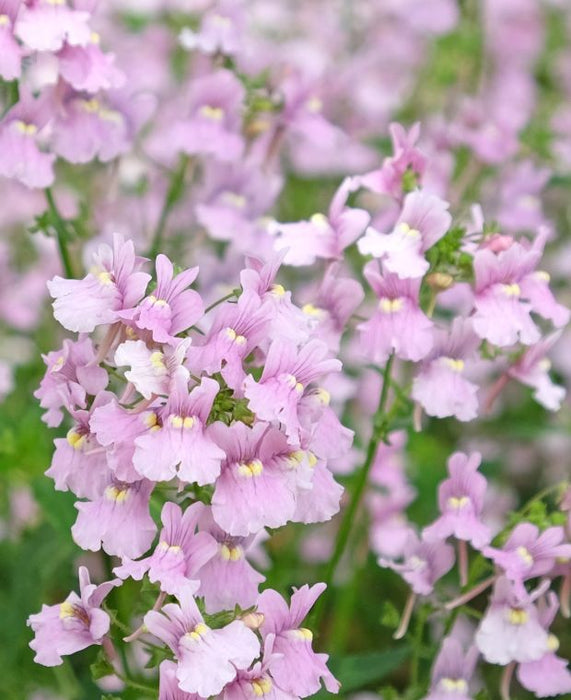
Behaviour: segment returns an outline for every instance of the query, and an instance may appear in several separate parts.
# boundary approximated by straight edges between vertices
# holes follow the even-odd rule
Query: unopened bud
[[[263,623],[265,618],[264,614],[257,612],[251,612],[246,614],[240,618],[241,620],[249,629],[254,630],[259,629]]]
[[[427,276],[426,281],[429,286],[433,289],[437,291],[443,291],[449,288],[453,285],[454,281],[453,276],[447,273],[441,272],[435,272]]]

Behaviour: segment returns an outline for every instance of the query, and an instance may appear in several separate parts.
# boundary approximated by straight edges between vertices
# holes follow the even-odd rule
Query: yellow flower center
[[[200,641],[200,639],[206,635],[209,630],[208,626],[203,623],[198,623],[191,632],[186,633],[186,637],[195,641]]]
[[[220,545],[220,554],[223,560],[227,561],[231,561],[235,562],[240,560],[243,555],[243,549],[239,546],[232,547],[225,544]]]
[[[379,302],[379,308],[382,312],[386,314],[395,313],[401,310],[405,301],[401,298],[390,299],[386,297],[382,297]]]
[[[108,500],[113,501],[119,504],[125,503],[129,497],[130,492],[128,487],[123,488],[114,485],[108,486],[105,490],[105,496]]]
[[[507,618],[509,623],[515,626],[519,626],[523,625],[527,623],[529,618],[527,611],[520,608],[510,608],[507,614]]]
[[[255,459],[247,463],[240,463],[237,470],[239,475],[246,478],[252,478],[260,475],[263,471],[263,464],[259,459]]]
[[[521,290],[520,286],[516,283],[506,284],[502,285],[502,289],[503,293],[507,296],[516,298],[521,295]]]
[[[219,122],[223,120],[224,114],[224,110],[221,108],[208,105],[204,105],[199,109],[199,114],[203,117],[207,119],[215,122]]]
[[[225,331],[228,338],[233,342],[240,346],[246,344],[247,340],[245,336],[238,334],[232,327],[227,327]]]
[[[270,692],[272,688],[272,684],[271,680],[267,677],[262,677],[257,679],[250,682],[255,695],[258,697],[262,697]]]
[[[67,440],[68,444],[74,448],[75,450],[79,450],[83,447],[86,440],[86,436],[78,433],[75,429],[70,429],[67,434]]]

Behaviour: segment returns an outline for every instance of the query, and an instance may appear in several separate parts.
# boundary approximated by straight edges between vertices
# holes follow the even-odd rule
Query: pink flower
[[[152,294],[148,296],[135,308],[122,311],[121,318],[131,320],[139,329],[151,331],[154,342],[162,343],[174,343],[176,335],[188,329],[198,321],[203,314],[203,304],[200,295],[195,291],[188,288],[196,278],[198,273],[197,267],[186,270],[175,276],[173,270],[173,264],[165,255],[159,254],[156,260],[157,285]]]
[[[532,603],[539,593],[530,596],[526,592],[523,596],[517,593],[506,577],[500,577],[496,582],[489,607],[476,632],[475,639],[476,644],[486,661],[504,666],[512,661],[524,663],[541,659],[548,649],[548,635],[540,621],[537,608]]]
[[[198,700],[199,696],[195,693],[188,693],[180,689],[178,684],[178,680],[176,676],[177,664],[169,660],[164,660],[159,667],[159,700]]]
[[[237,604],[244,610],[252,606],[257,602],[259,586],[266,578],[253,568],[247,557],[253,557],[257,544],[267,537],[264,530],[247,537],[232,536],[222,530],[213,519],[211,509],[203,510],[199,525],[201,530],[207,530],[217,543],[216,553],[203,565],[198,573],[200,584],[196,594],[203,597],[206,610],[210,614],[223,610],[233,610]]]
[[[134,561],[128,558],[123,559],[121,566],[115,568],[114,573],[122,579],[130,577],[140,581],[146,572],[150,581],[154,583],[159,582],[162,591],[176,596],[186,587],[195,584],[192,590],[197,591],[199,585],[197,571],[217,553],[217,544],[213,537],[206,532],[196,532],[196,528],[204,506],[199,503],[192,504],[183,512],[179,506],[171,502],[166,502],[163,507],[161,514],[163,526],[159,536],[159,542],[152,555],[139,561]]]
[[[45,127],[49,120],[53,108],[48,93],[36,99],[23,88],[20,92],[20,99],[4,116],[0,122],[0,151],[2,155],[0,162],[0,176],[15,179],[30,188],[45,188],[51,186],[54,180],[53,165],[56,156],[41,151],[39,145],[39,138],[41,130]]]
[[[220,372],[228,385],[235,390],[239,390],[246,376],[243,367],[243,361],[267,336],[272,313],[270,305],[262,302],[259,296],[251,290],[245,290],[240,296],[237,302],[224,304],[217,314],[213,324],[202,344],[190,347],[188,351],[188,359],[191,370],[197,373],[204,372],[211,374]]]
[[[465,653],[460,642],[453,637],[446,637],[443,642],[432,671],[430,692],[423,700],[470,700],[471,696],[469,684],[475,668],[479,651],[473,646]]]
[[[415,184],[420,184],[426,167],[426,158],[416,146],[420,133],[420,123],[414,124],[408,133],[399,123],[392,123],[389,128],[393,147],[393,156],[386,158],[380,169],[367,173],[359,178],[362,186],[379,194],[387,194],[399,200],[404,196],[403,177],[409,171],[413,177]]]
[[[300,697],[312,695],[319,691],[322,679],[327,690],[332,693],[337,693],[340,685],[328,669],[326,663],[328,658],[327,654],[316,654],[312,648],[312,632],[299,626],[319,596],[325,589],[325,584],[320,583],[310,587],[306,585],[294,591],[289,609],[286,602],[275,590],[265,590],[260,596],[258,602],[258,611],[264,615],[264,621],[261,627],[261,631],[264,638],[271,634],[275,636],[273,651],[281,656],[272,663],[271,675],[281,689]]]
[[[145,259],[135,256],[133,241],[124,242],[119,235],[115,235],[112,248],[105,244],[100,245],[97,252],[93,257],[94,264],[87,276],[80,280],[57,277],[47,283],[51,295],[54,299],[53,305],[55,318],[68,330],[76,332],[92,332],[98,325],[114,323],[119,317],[118,312],[126,308],[130,308],[141,299],[150,279],[150,274],[140,271]]]
[[[156,481],[168,481],[176,476],[183,481],[203,485],[213,483],[220,473],[220,465],[225,456],[223,450],[217,446],[211,436],[211,428],[206,425],[215,397],[219,390],[219,384],[213,379],[204,377],[200,384],[189,393],[187,381],[178,376],[165,405],[157,410],[157,423],[151,430],[135,439],[136,448],[133,460],[134,467],[143,476]]]
[[[109,402],[112,398],[112,393],[103,391],[99,393],[95,398],[89,410],[69,411],[75,422],[73,426],[67,433],[66,438],[55,438],[55,450],[50,468],[46,471],[46,475],[55,480],[55,489],[65,491],[70,490],[80,498],[97,498],[107,483],[110,475],[105,451],[90,430],[90,420],[92,413]]]
[[[480,341],[474,332],[470,321],[456,318],[449,333],[439,330],[434,332],[434,347],[422,363],[420,370],[413,381],[412,398],[419,402],[428,415],[440,418],[454,416],[461,421],[469,421],[474,419],[478,412],[478,386],[464,376],[467,365],[474,355]]]
[[[441,239],[449,229],[452,219],[448,211],[448,203],[436,196],[422,191],[414,191],[406,196],[401,214],[392,232],[388,234],[383,234],[370,227],[358,242],[359,251],[363,254],[382,259],[384,269],[403,278],[420,278],[429,270],[429,264],[424,257],[424,253]]]
[[[195,693],[204,698],[218,694],[226,684],[234,680],[239,670],[248,668],[259,653],[260,647],[257,636],[240,621],[236,620],[220,629],[212,629],[206,625],[191,594],[187,587],[177,595],[181,605],[169,604],[163,607],[164,614],[152,610],[145,615],[144,622],[149,631],[168,645],[175,655],[177,662],[176,676],[180,690],[190,693]]]
[[[60,50],[66,41],[70,46],[85,45],[89,42],[91,31],[88,25],[91,16],[88,12],[80,11],[71,8],[65,3],[55,3],[48,0],[32,0],[22,6],[17,20],[15,33],[29,49],[36,51],[45,51],[54,52]]]
[[[244,147],[244,142],[240,133],[242,104],[244,99],[244,88],[234,74],[226,70],[220,70],[195,79],[192,84],[190,99],[190,114],[188,118],[172,125],[170,139],[177,149],[189,155],[199,154],[210,155],[222,161],[233,161],[241,157]]]
[[[537,660],[520,663],[517,669],[517,678],[523,687],[531,691],[538,697],[548,697],[567,694],[571,694],[571,673],[568,668],[568,663],[564,658],[558,657],[555,652],[559,649],[559,641],[555,635],[548,633],[546,649],[543,656]],[[549,592],[545,599],[539,600],[538,613],[541,624],[546,631],[552,623],[559,607],[555,592]]]
[[[285,250],[284,263],[288,265],[301,266],[313,264],[317,258],[329,260],[337,260],[343,258],[343,251],[357,239],[365,230],[371,216],[364,210],[351,208],[344,206],[349,194],[359,186],[355,179],[346,178],[340,186],[331,202],[327,216],[320,213],[313,215],[309,221],[284,224],[275,223],[276,239],[273,246],[277,251]]]
[[[450,476],[440,484],[438,492],[438,500],[441,516],[431,525],[425,528],[423,532],[423,538],[428,542],[443,540],[450,536],[470,542],[474,548],[480,549],[491,540],[491,532],[481,521],[481,516],[485,491],[487,482],[484,476],[477,471],[481,461],[481,455],[476,452],[469,455],[458,452],[452,455],[448,461],[448,471]]]
[[[402,279],[391,273],[380,274],[378,262],[372,261],[365,266],[364,274],[379,300],[376,311],[370,319],[357,327],[360,332],[361,346],[365,355],[375,363],[384,363],[392,352],[402,359],[416,361],[422,359],[431,351],[433,343],[432,323],[420,309],[419,302],[420,279]]]
[[[139,557],[148,550],[154,538],[157,528],[149,513],[149,500],[154,484],[147,480],[131,483],[124,483],[111,478],[100,497],[92,501],[78,502],[74,505],[79,512],[72,530],[73,539],[83,549],[97,551],[102,547],[107,554],[133,558]]]
[[[225,453],[221,474],[217,481],[212,499],[212,515],[217,524],[230,535],[245,536],[256,533],[263,527],[279,528],[292,518],[296,507],[296,476],[287,462],[292,451],[284,434],[262,422],[257,422],[252,429],[240,421],[228,427],[220,424],[212,429],[213,438]]]
[[[435,582],[441,578],[452,569],[455,559],[453,547],[439,540],[431,542],[419,539],[414,531],[410,529],[403,553],[403,563],[399,564],[387,559],[381,558],[377,561],[381,567],[388,567],[399,573],[411,587],[414,593],[426,596],[433,592]]]
[[[561,330],[548,336],[525,351],[522,355],[506,372],[509,376],[534,389],[533,396],[537,402],[549,410],[558,411],[567,392],[564,387],[554,384],[549,375],[550,361],[546,356],[553,346],[559,339],[561,335]]]
[[[559,558],[571,559],[571,544],[564,544],[565,534],[562,527],[550,527],[540,533],[538,527],[530,523],[520,523],[513,530],[510,536],[501,549],[490,547],[483,548],[483,554],[494,561],[496,565],[502,568],[505,576],[523,596],[525,589],[522,584],[526,580],[546,575],[551,571]]]
[[[167,395],[180,378],[184,381],[188,382],[190,375],[187,368],[182,364],[192,339],[186,338],[171,345],[164,346],[160,349],[148,347],[143,340],[128,340],[118,346],[114,356],[114,360],[117,366],[127,366],[131,368],[125,372],[125,378],[134,385],[137,390],[144,398],[149,399],[154,396]]]
[[[66,43],[58,53],[59,71],[62,78],[76,90],[91,93],[95,93],[101,90],[106,90],[119,88],[125,83],[125,75],[114,66],[115,55],[104,53],[99,46],[99,34],[91,32],[89,43],[83,46],[72,46]]]
[[[21,75],[21,64],[23,52],[14,35],[14,31],[15,21],[21,4],[20,0],[2,0],[0,3],[0,77],[6,81],[10,81],[19,79]]]
[[[548,232],[544,229],[539,233],[531,246],[527,248],[515,241],[508,249],[495,254],[489,249],[478,250],[474,257],[475,289],[475,312],[473,319],[474,329],[479,336],[500,347],[510,346],[519,341],[526,345],[536,343],[540,338],[539,330],[529,315],[533,311],[550,320],[558,327],[566,324],[569,318],[569,311],[556,302],[548,287],[549,276],[536,269],[542,254]]]
[[[36,653],[34,661],[45,666],[56,666],[62,663],[62,656],[72,654],[94,644],[101,644],[103,637],[108,633],[110,626],[110,619],[108,614],[100,608],[102,601],[114,587],[120,584],[118,578],[98,586],[91,584],[88,571],[85,567],[79,567],[80,596],[72,592],[63,603],[51,606],[43,605],[40,613],[30,616],[27,623],[35,633],[35,637],[29,645]]]
[[[41,407],[47,410],[41,419],[50,427],[56,427],[60,425],[63,418],[62,407],[69,411],[80,408],[85,410],[87,394],[94,396],[107,387],[108,375],[106,370],[93,363],[95,352],[92,342],[89,338],[85,337],[75,342],[68,339],[64,340],[62,350],[54,351],[42,356],[47,369],[38,389],[34,392],[34,396],[39,399]]]
[[[260,419],[265,421],[278,420],[284,425],[288,437],[293,440],[299,440],[299,432],[301,428],[298,415],[298,406],[307,386],[323,374],[340,371],[341,363],[336,359],[325,359],[328,352],[327,346],[319,340],[312,340],[299,349],[291,342],[273,342],[269,349],[260,381],[256,382],[250,374],[244,382],[244,393],[249,402],[250,407]]]

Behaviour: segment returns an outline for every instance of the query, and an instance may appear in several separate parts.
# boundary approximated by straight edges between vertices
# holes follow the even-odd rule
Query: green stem
[[[46,198],[51,216],[52,216],[54,227],[56,231],[58,247],[60,256],[66,277],[70,278],[74,277],[73,267],[67,245],[67,235],[66,224],[58,209],[52,192],[50,188],[45,188],[45,194]]]
[[[383,383],[378,407],[373,419],[373,432],[367,450],[365,461],[356,476],[356,485],[340,525],[336,540],[335,547],[326,572],[325,579],[328,589],[330,589],[337,567],[344,553],[355,521],[355,517],[363,496],[368,480],[369,474],[375,458],[379,444],[386,435],[388,426],[385,413],[390,384],[390,376],[394,357],[391,353],[388,360],[383,373]],[[326,598],[322,596],[315,607],[313,624],[315,629],[319,629],[324,613],[324,602]]]
[[[159,218],[148,254],[148,257],[155,258],[160,251],[162,246],[164,234],[169,217],[174,207],[183,194],[185,177],[190,160],[188,156],[183,155],[180,160],[178,168],[172,173],[163,206],[160,213]]]
[[[238,296],[237,293],[238,290],[233,290],[233,291],[221,298],[214,302],[205,309],[204,314],[208,313],[210,311],[219,305],[233,298]]]

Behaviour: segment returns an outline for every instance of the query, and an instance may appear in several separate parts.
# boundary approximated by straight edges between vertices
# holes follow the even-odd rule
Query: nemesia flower
[[[112,589],[120,583],[117,579],[98,585],[91,584],[88,570],[84,567],[79,567],[80,596],[73,591],[63,603],[51,606],[43,605],[41,612],[30,616],[27,623],[35,633],[35,637],[29,645],[36,653],[34,660],[45,666],[56,666],[62,663],[62,656],[72,654],[94,644],[101,644],[103,637],[108,633],[110,626],[110,619],[108,614],[100,608],[102,602]]]
[[[287,461],[292,451],[284,434],[260,421],[251,428],[239,421],[228,427],[221,424],[212,427],[211,435],[225,455],[220,476],[217,480],[212,500],[212,515],[217,524],[230,535],[245,536],[255,533],[264,527],[280,527],[292,518],[296,504],[297,474],[293,473]]]
[[[92,342],[88,337],[84,337],[75,342],[68,339],[64,340],[61,350],[53,351],[42,357],[47,369],[38,389],[34,392],[34,396],[39,399],[42,408],[47,409],[41,419],[50,427],[56,427],[61,424],[63,417],[62,407],[69,411],[77,408],[86,409],[86,398],[88,394],[95,396],[107,386],[108,380],[108,375],[105,369],[94,364],[95,350]]]
[[[478,412],[477,385],[469,381],[464,375],[466,364],[474,355],[480,341],[474,332],[470,320],[455,319],[449,332],[439,330],[434,332],[434,347],[423,361],[419,372],[414,379],[411,396],[414,400],[418,401],[428,415],[439,417],[455,416],[459,421],[468,421],[474,419]]]
[[[547,285],[548,278],[540,271],[536,271],[545,243],[547,233],[544,229],[539,232],[532,245],[528,248],[515,241],[508,249],[495,254],[489,249],[478,250],[474,257],[475,289],[473,325],[475,331],[479,336],[500,347],[511,346],[519,340],[526,345],[532,345],[540,340],[539,330],[529,315],[532,310],[551,321],[557,326],[565,325],[569,317],[568,310],[556,303]]]
[[[279,420],[284,426],[289,439],[298,440],[300,426],[298,414],[298,406],[307,385],[323,374],[340,371],[341,363],[336,359],[327,359],[327,346],[319,340],[311,340],[299,349],[291,342],[273,342],[270,346],[260,380],[256,382],[251,375],[247,376],[244,383],[244,393],[249,402],[249,406],[262,421]]]
[[[220,473],[220,464],[224,457],[224,453],[214,442],[210,436],[211,428],[206,425],[214,399],[220,388],[215,380],[205,377],[189,394],[187,381],[182,377],[176,377],[176,382],[164,406],[157,410],[157,423],[151,430],[135,439],[134,467],[141,475],[156,481],[168,481],[177,475],[181,479],[189,483],[212,484]]]
[[[454,550],[452,546],[440,541],[429,542],[420,539],[412,529],[409,532],[402,556],[403,560],[402,564],[383,558],[377,560],[380,566],[392,569],[401,575],[406,582],[411,586],[413,592],[420,595],[429,595],[433,591],[435,582],[444,576],[453,567],[455,560]]]
[[[215,397],[219,390],[219,384],[213,379],[205,377],[198,386],[189,393],[187,381],[183,377],[177,376],[174,385],[165,405],[156,411],[156,424],[153,429],[135,439],[134,467],[141,475],[156,481],[168,481],[176,476],[183,481],[203,485],[213,483],[220,473],[220,465],[225,456],[223,450],[217,446],[211,437],[212,427],[206,425]]]
[[[243,154],[244,142],[240,134],[241,121],[240,111],[244,98],[244,88],[234,74],[226,70],[219,70],[194,80],[191,88],[189,117],[171,126],[170,140],[177,149],[189,155],[200,154],[213,156],[219,160],[226,161],[236,160]]]
[[[391,273],[381,274],[377,261],[372,261],[364,267],[364,274],[378,299],[378,306],[371,318],[357,327],[360,333],[361,346],[365,355],[375,363],[384,363],[393,352],[396,356],[406,360],[419,361],[429,353],[433,345],[432,322],[420,309],[419,302],[420,279],[402,279]]]
[[[19,79],[21,74],[21,64],[23,52],[15,38],[14,33],[15,22],[20,5],[20,0],[2,0],[0,3],[0,76],[3,80],[8,81]]]
[[[315,336],[326,342],[332,351],[338,352],[341,338],[347,327],[348,321],[363,299],[364,295],[363,289],[357,281],[342,275],[337,264],[330,264],[316,292],[312,294],[309,302],[303,305],[302,310],[307,319],[308,325]]]
[[[531,691],[538,697],[551,697],[557,695],[563,695],[571,693],[571,672],[568,668],[568,664],[566,660],[556,655],[559,645],[559,641],[555,635],[549,634],[547,638],[547,643],[544,655],[537,660],[520,663],[517,668],[516,674],[519,681],[524,688]],[[557,612],[559,606],[555,592],[547,592],[545,599],[541,599],[538,604],[539,620],[544,629],[548,630]]]
[[[187,587],[178,594],[179,605],[173,604],[164,605],[163,612],[150,611],[145,615],[144,622],[149,631],[168,645],[175,655],[177,663],[176,676],[180,690],[190,693],[195,693],[204,698],[218,694],[224,686],[235,678],[239,670],[246,669],[259,654],[260,647],[257,636],[240,621],[236,620],[219,629],[212,629],[206,625],[191,594]]]
[[[198,274],[198,267],[186,270],[175,276],[172,262],[165,255],[159,254],[156,261],[157,286],[151,295],[147,296],[136,308],[122,311],[121,318],[132,321],[140,330],[150,330],[154,341],[160,343],[173,343],[177,334],[188,329],[198,321],[203,313],[203,304],[200,295],[195,291],[187,288],[196,278]]]
[[[505,665],[513,661],[524,663],[538,660],[548,651],[548,635],[540,621],[538,611],[532,601],[538,596],[537,592],[533,595],[517,593],[506,577],[500,577],[495,584],[489,607],[480,623],[475,636],[475,643],[485,660],[491,663]]]
[[[152,555],[142,560],[134,561],[128,558],[123,559],[121,566],[115,568],[114,573],[123,579],[129,576],[140,581],[146,572],[152,583],[160,582],[161,590],[176,596],[186,587],[194,585],[194,592],[198,589],[197,571],[217,552],[217,543],[207,532],[196,532],[196,527],[204,505],[199,503],[192,504],[183,512],[179,506],[168,501],[162,508],[161,518],[163,525],[159,537],[159,542]]]
[[[402,198],[404,190],[403,178],[407,172],[411,172],[415,185],[419,185],[426,168],[426,158],[416,146],[420,133],[420,123],[413,124],[408,134],[400,124],[394,123],[389,126],[393,149],[393,156],[386,158],[380,169],[367,173],[359,178],[361,185],[366,188],[379,194],[387,194],[399,200]]]
[[[526,350],[522,355],[506,372],[509,376],[534,389],[533,395],[534,399],[548,410],[558,411],[567,392],[564,387],[554,384],[549,376],[550,362],[546,355],[561,336],[561,332],[555,332]]]
[[[481,455],[477,452],[467,455],[457,451],[449,458],[447,467],[450,476],[440,484],[438,492],[438,501],[441,514],[437,520],[423,530],[423,538],[428,542],[443,540],[452,535],[459,540],[465,540],[471,543],[474,548],[480,549],[490,541],[491,537],[490,531],[480,520],[483,505],[484,493],[486,489],[486,478],[477,471],[481,461]]]
[[[49,188],[54,182],[53,164],[56,157],[39,149],[40,133],[50,119],[53,107],[47,93],[36,99],[26,90],[22,89],[19,101],[7,111],[0,122],[0,152],[4,155],[0,161],[0,176],[15,179],[30,188]]]
[[[91,501],[81,501],[74,504],[79,513],[72,529],[73,540],[83,549],[97,551],[102,548],[107,554],[133,558],[137,558],[147,551],[156,533],[157,528],[149,513],[149,500],[154,484],[147,480],[131,483],[124,483],[111,478],[100,497]]]
[[[52,148],[57,155],[71,163],[87,163],[95,159],[105,163],[128,151],[131,145],[135,125],[131,116],[122,105],[111,100],[110,93],[99,93],[92,95],[86,92],[78,93],[71,90],[63,95],[61,107],[53,126]]]
[[[66,42],[70,46],[86,45],[89,41],[91,32],[89,27],[90,13],[74,9],[65,2],[54,2],[50,0],[33,0],[22,5],[17,21],[15,33],[29,49],[36,51],[47,51],[54,52],[60,50]]]
[[[227,56],[231,56],[241,52],[243,41],[243,17],[241,8],[231,3],[218,3],[212,10],[203,14],[199,30],[195,32],[185,26],[179,36],[179,42],[183,48],[189,51],[197,50],[208,55],[213,55],[219,53]]]
[[[54,479],[56,489],[64,491],[70,490],[77,496],[81,498],[97,498],[109,480],[109,471],[105,451],[92,433],[90,426],[91,415],[97,408],[106,404],[112,399],[112,393],[103,391],[99,393],[94,399],[89,410],[71,410],[70,413],[75,422],[73,426],[67,433],[66,438],[58,438],[54,439],[55,449],[50,468],[46,471],[46,475]]]
[[[94,94],[100,90],[106,90],[119,88],[125,83],[125,75],[114,66],[115,55],[104,53],[99,46],[100,38],[97,33],[91,31],[89,43],[82,46],[73,46],[66,43],[58,53],[59,71],[60,76],[77,91],[83,91]]]
[[[223,305],[216,315],[214,322],[202,344],[190,347],[188,351],[188,360],[191,370],[198,372],[202,371],[212,374],[220,371],[228,386],[238,391],[246,377],[242,362],[262,341],[266,337],[271,316],[271,307],[263,303],[258,295],[252,291],[246,289],[238,299],[237,303]]]
[[[177,382],[179,377],[188,382],[190,375],[188,370],[183,364],[191,339],[185,338],[172,345],[163,346],[162,350],[151,348],[142,340],[127,340],[116,348],[114,359],[117,366],[127,366],[131,368],[125,372],[125,378],[134,385],[137,390],[144,398],[149,399],[154,395],[164,395],[169,393],[171,386]]]
[[[159,667],[159,700],[198,700],[199,696],[195,693],[188,693],[180,689],[176,675],[177,666],[175,662],[168,660],[163,660]]]
[[[347,177],[339,187],[331,202],[327,216],[320,213],[313,215],[309,221],[285,224],[275,223],[276,238],[273,247],[278,251],[285,250],[284,263],[288,265],[300,266],[313,264],[317,258],[336,260],[341,258],[345,249],[354,242],[365,230],[371,217],[365,210],[350,208],[344,205],[350,193],[358,187],[357,181]]]
[[[126,308],[130,308],[141,299],[150,280],[150,274],[140,271],[145,260],[135,255],[133,241],[124,242],[119,235],[114,235],[113,247],[103,244],[99,246],[97,253],[93,257],[93,268],[82,280],[60,278],[58,275],[46,284],[53,299],[54,317],[68,330],[78,332],[91,332],[99,325],[113,323],[118,319],[118,312]]]
[[[564,544],[565,534],[562,527],[550,527],[540,533],[538,527],[530,523],[523,523],[517,524],[502,548],[485,547],[482,553],[503,570],[504,576],[514,585],[516,590],[523,594],[525,590],[522,583],[526,580],[546,575],[550,572],[559,558],[571,559],[571,544]]]
[[[425,259],[423,254],[443,237],[449,229],[452,219],[448,211],[448,203],[436,196],[422,191],[414,191],[406,196],[401,213],[392,232],[388,234],[383,234],[370,227],[357,244],[360,252],[364,255],[371,255],[382,260],[384,269],[397,275],[402,279],[422,277],[429,270],[429,263]]]
[[[465,653],[461,644],[455,637],[447,637],[443,641],[432,671],[430,693],[422,700],[470,700],[472,696],[469,689],[469,684],[475,668],[479,651],[473,646]]]
[[[264,576],[254,569],[248,559],[252,554],[257,543],[266,536],[264,531],[245,537],[229,535],[217,525],[213,518],[211,509],[204,509],[199,524],[201,531],[207,531],[216,540],[216,553],[203,565],[198,573],[200,585],[195,594],[204,598],[205,608],[208,613],[214,613],[223,610],[232,610],[238,604],[243,610],[252,606],[257,602],[259,585],[265,580]]]
[[[320,583],[310,587],[306,585],[293,591],[290,608],[277,591],[265,590],[259,597],[257,610],[265,616],[260,629],[264,639],[270,634],[275,635],[273,650],[276,655],[282,655],[272,663],[271,675],[282,690],[300,697],[305,697],[316,693],[320,688],[322,680],[328,692],[337,693],[340,685],[327,668],[326,663],[328,658],[327,654],[316,654],[312,648],[312,632],[299,626],[319,596],[325,589],[325,584]]]

